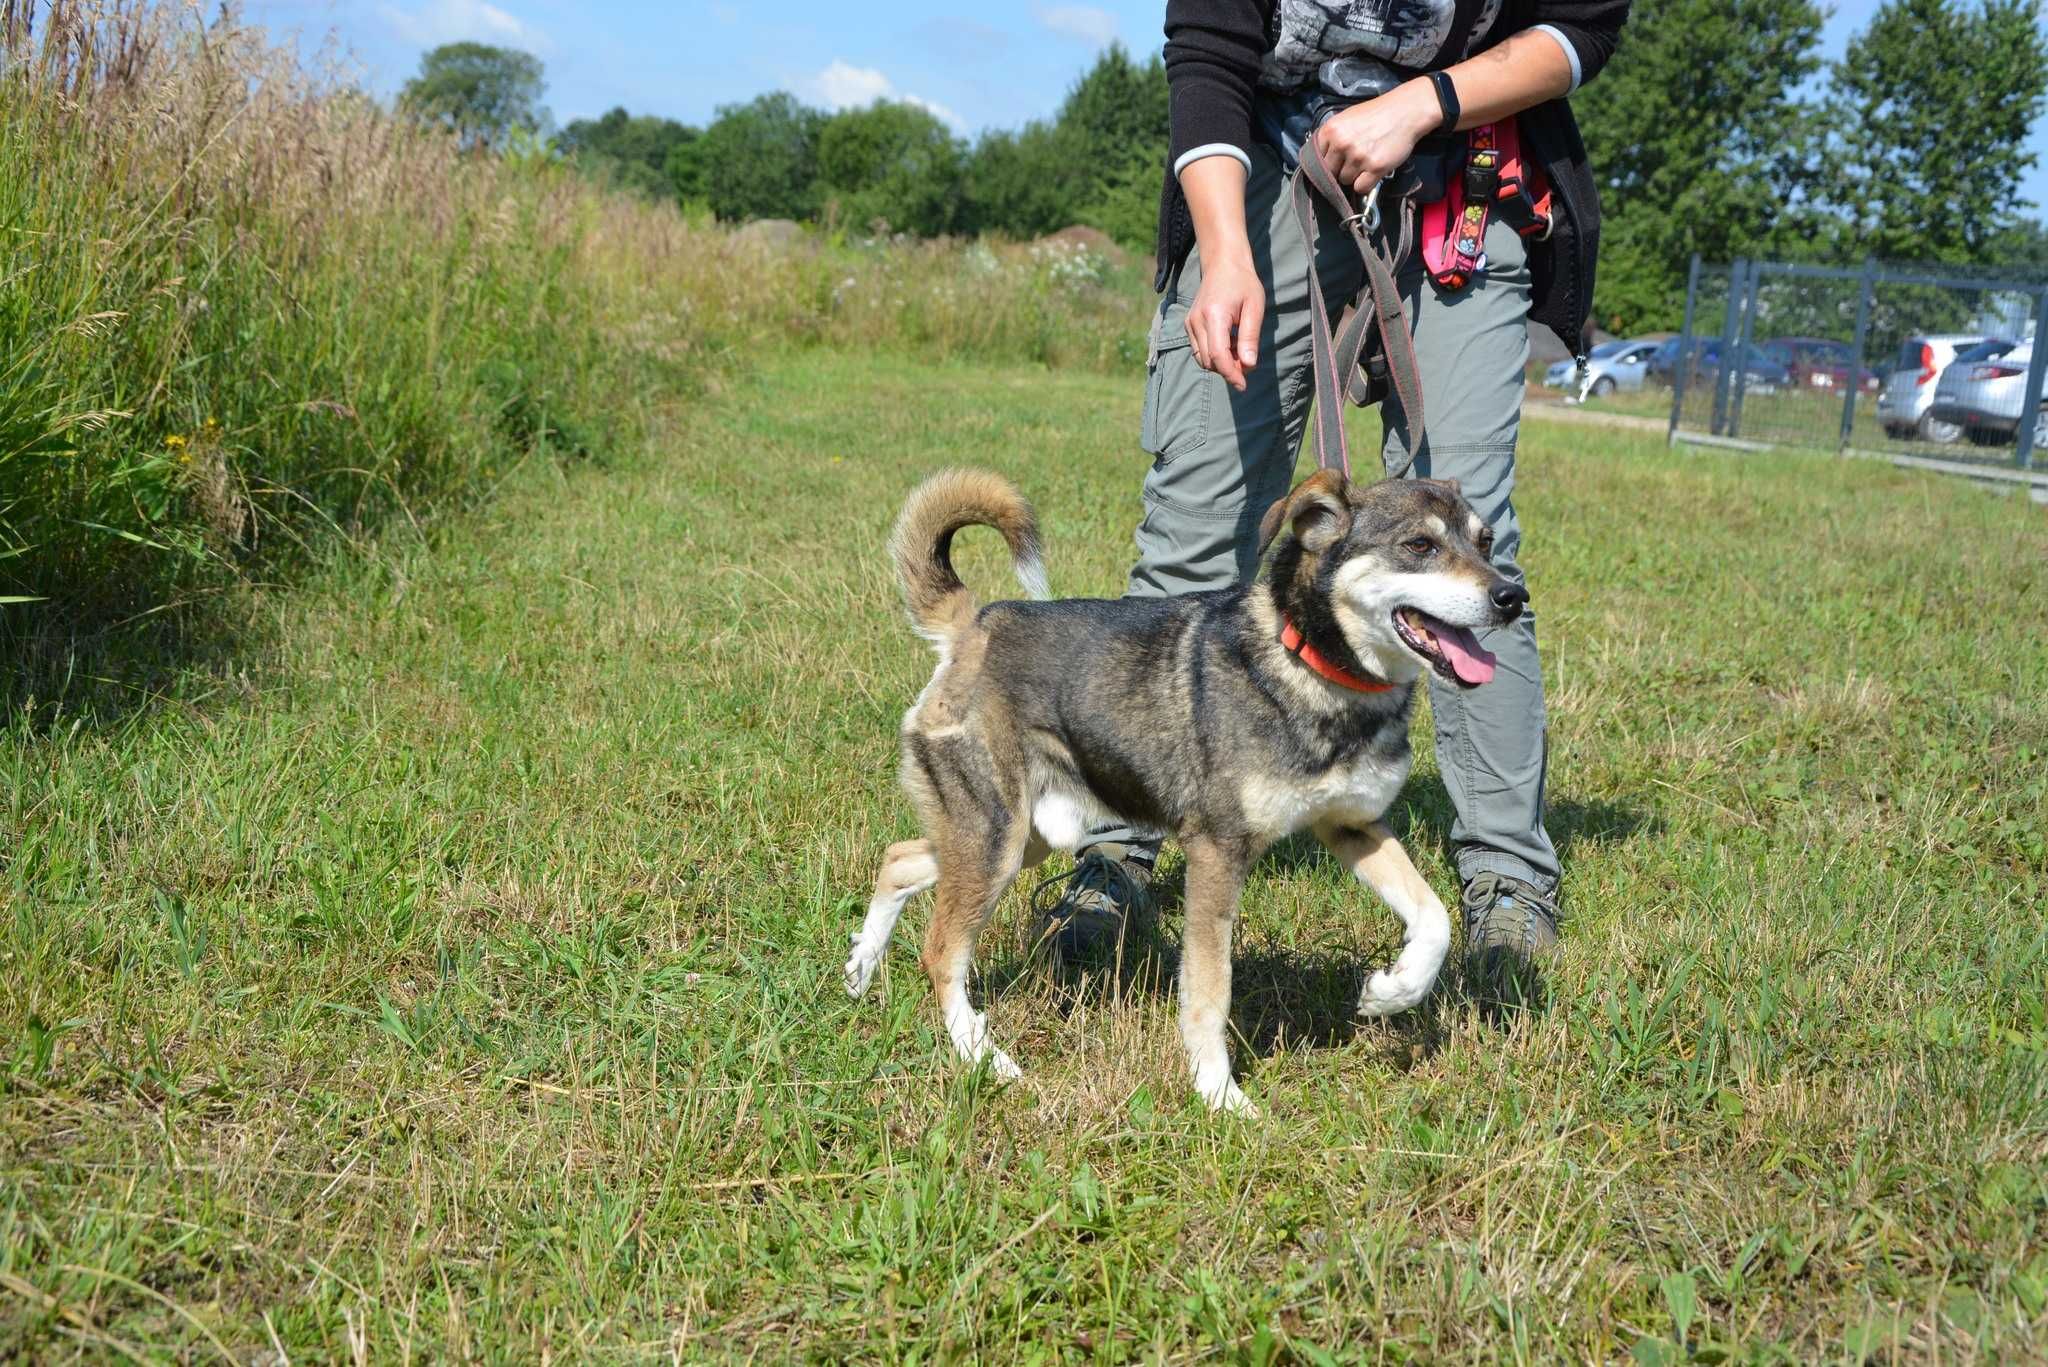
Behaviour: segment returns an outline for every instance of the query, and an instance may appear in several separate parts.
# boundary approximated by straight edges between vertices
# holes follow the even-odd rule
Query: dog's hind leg
[[[1186,863],[1185,929],[1180,978],[1180,1025],[1197,1091],[1212,1108],[1256,1117],[1258,1111],[1233,1080],[1226,1036],[1231,996],[1231,939],[1247,862],[1213,840],[1198,837],[1183,841]]]
[[[1435,982],[1450,945],[1450,923],[1442,902],[1413,865],[1403,848],[1385,825],[1374,821],[1362,829],[1335,824],[1318,825],[1316,833],[1332,853],[1378,894],[1405,924],[1404,948],[1392,967],[1371,974],[1363,987],[1357,1009],[1361,1016],[1386,1016],[1414,1007],[1425,999]]]
[[[992,833],[999,845],[978,836],[969,841],[956,834],[940,859],[936,903],[922,957],[951,1040],[961,1057],[971,1065],[987,1060],[997,1076],[1010,1080],[1022,1074],[1015,1062],[991,1043],[985,1015],[972,1009],[966,987],[977,939],[996,901],[1021,869],[1027,845],[1020,817]]]
[[[900,914],[910,899],[934,885],[938,878],[938,866],[928,839],[891,844],[878,876],[862,929],[853,934],[853,951],[843,970],[847,992],[857,998],[865,992],[885,953]]]

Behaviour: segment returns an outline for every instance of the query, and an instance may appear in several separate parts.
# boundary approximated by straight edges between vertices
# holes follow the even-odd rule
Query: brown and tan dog
[[[1416,1006],[1430,991],[1450,944],[1447,912],[1381,820],[1410,771],[1409,716],[1416,682],[1427,668],[1467,688],[1489,680],[1494,662],[1472,633],[1516,619],[1528,594],[1488,563],[1491,534],[1453,484],[1414,479],[1360,486],[1327,469],[1308,478],[1265,516],[1261,542],[1276,546],[1269,578],[1253,585],[1170,598],[1001,602],[978,608],[950,563],[951,538],[964,526],[989,525],[1005,536],[1026,591],[1045,597],[1035,514],[1009,480],[966,469],[935,475],[910,496],[890,541],[914,628],[936,646],[941,662],[903,722],[901,776],[926,838],[890,846],[844,976],[851,994],[865,992],[907,900],[935,884],[938,895],[921,960],[962,1058],[1018,1075],[968,1001],[967,978],[977,937],[994,904],[1020,871],[1109,821],[1171,833],[1186,855],[1186,928],[1181,967],[1181,1027],[1198,1091],[1213,1107],[1253,1110],[1231,1075],[1226,1039],[1231,977],[1230,943],[1241,887],[1253,862],[1272,842],[1307,828],[1404,920],[1405,946],[1393,966],[1368,976],[1357,1010],[1382,1016]]]

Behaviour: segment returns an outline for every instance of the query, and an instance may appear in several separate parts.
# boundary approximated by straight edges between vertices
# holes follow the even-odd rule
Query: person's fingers
[[[1242,390],[1245,386],[1242,370],[1237,361],[1230,336],[1231,321],[1229,309],[1221,305],[1214,305],[1205,321],[1205,337],[1209,344],[1207,368],[1220,376],[1235,389]]]
[[[1258,342],[1262,326],[1265,303],[1263,292],[1254,292],[1245,299],[1237,324],[1237,358],[1244,370],[1255,367],[1258,357]]]
[[[1368,168],[1351,180],[1352,190],[1362,198],[1368,194],[1373,186],[1380,178],[1380,174],[1376,171]]]
[[[1315,151],[1334,177],[1342,180],[1349,153],[1333,133],[1330,125],[1325,124],[1316,134]]]
[[[1190,311],[1186,324],[1186,330],[1190,340],[1191,354],[1199,367],[1207,370],[1205,336],[1202,310],[1196,309]]]

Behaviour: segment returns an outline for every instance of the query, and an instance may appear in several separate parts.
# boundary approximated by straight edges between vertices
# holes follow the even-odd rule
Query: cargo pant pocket
[[[1221,380],[1196,364],[1180,311],[1162,312],[1155,324],[1149,349],[1148,374],[1141,424],[1140,447],[1163,463],[1205,444],[1209,436],[1215,384]]]

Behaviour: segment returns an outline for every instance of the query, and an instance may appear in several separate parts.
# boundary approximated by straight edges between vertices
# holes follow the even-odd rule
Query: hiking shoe
[[[1536,960],[1555,948],[1562,913],[1554,896],[1521,879],[1491,871],[1482,871],[1465,884],[1462,903],[1466,935],[1466,959],[1468,975],[1505,985],[1530,973]]]
[[[1117,843],[1104,843],[1087,847],[1071,870],[1042,881],[1032,893],[1032,909],[1041,923],[1040,938],[1060,958],[1103,956],[1119,943],[1128,917],[1148,905],[1154,855],[1148,848]]]

